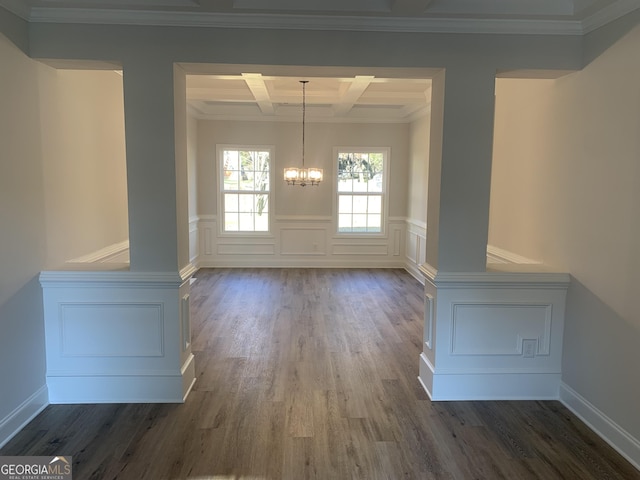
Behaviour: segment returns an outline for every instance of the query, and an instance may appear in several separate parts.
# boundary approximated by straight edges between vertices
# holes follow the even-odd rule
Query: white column
[[[191,351],[189,300],[189,279],[194,269],[188,262],[188,220],[186,158],[186,99],[184,73],[170,62],[143,59],[125,62],[123,67],[131,269],[126,271],[104,264],[100,270],[42,272],[47,359],[47,383],[50,403],[182,402],[195,382],[194,356]]]
[[[128,195],[130,251],[131,271],[152,271],[175,272],[179,270],[178,249],[176,158],[174,99],[174,70],[172,62],[144,59],[124,63],[123,71]]]
[[[488,229],[494,116],[494,96],[495,72],[489,68],[449,68],[433,79],[432,119],[427,226],[427,263],[439,271],[456,272],[484,272],[486,265],[486,249]]]

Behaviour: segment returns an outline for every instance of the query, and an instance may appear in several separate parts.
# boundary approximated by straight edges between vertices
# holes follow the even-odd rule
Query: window
[[[224,146],[218,148],[218,155],[222,181],[221,196],[222,227],[224,232],[269,232],[271,149],[262,147],[234,147]]]
[[[386,209],[386,168],[388,149],[363,150],[343,149],[337,149],[338,172],[337,187],[337,201],[338,233],[383,233],[384,213]]]

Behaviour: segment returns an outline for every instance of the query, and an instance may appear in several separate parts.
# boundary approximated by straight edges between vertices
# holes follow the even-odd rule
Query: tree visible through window
[[[338,222],[338,233],[382,233],[385,192],[385,165],[386,151],[351,151],[339,150],[337,156],[338,170],[338,206],[337,210]]]
[[[220,152],[223,179],[222,184],[222,196],[223,227],[225,232],[269,232],[270,169],[270,149],[232,148],[224,147]]]

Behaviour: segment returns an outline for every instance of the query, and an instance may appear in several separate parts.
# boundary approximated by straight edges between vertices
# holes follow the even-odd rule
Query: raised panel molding
[[[332,255],[343,255],[364,256],[368,255],[375,256],[384,256],[388,255],[389,248],[387,244],[378,244],[356,243],[334,243],[332,246]]]
[[[549,342],[551,331],[551,321],[552,305],[497,303],[453,303],[452,308],[451,337],[450,351],[452,355],[523,355],[523,340],[530,339],[536,340],[537,345],[534,355],[549,355]]]
[[[561,377],[565,300],[570,277],[564,273],[533,270],[527,271],[441,272],[426,263],[419,267],[424,277],[425,293],[425,310],[431,305],[432,326],[428,325],[425,311],[425,327],[433,330],[432,342],[429,346],[427,331],[420,361],[420,381],[432,400],[557,399]]]
[[[244,243],[236,242],[234,243],[217,243],[217,255],[254,255],[256,256],[261,255],[275,255],[275,244],[251,243]]]
[[[327,251],[327,229],[322,227],[300,228],[287,227],[280,229],[280,255],[326,255]]]
[[[159,303],[125,303],[117,304],[95,303],[60,303],[60,314],[61,356],[85,357],[160,357],[164,355],[163,333],[163,305]]]
[[[425,345],[430,351],[433,347],[433,326],[434,304],[434,297],[429,294],[425,294],[424,309],[424,337]]]
[[[192,264],[188,264],[178,272],[132,272],[121,269],[102,271],[90,271],[84,270],[41,272],[40,279],[43,290],[46,359],[46,380],[50,403],[182,402],[193,384],[195,373],[190,346],[184,342],[189,313],[184,304],[189,299],[190,278],[196,269]]]

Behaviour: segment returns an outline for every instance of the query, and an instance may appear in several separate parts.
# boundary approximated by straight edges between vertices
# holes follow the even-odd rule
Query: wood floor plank
[[[423,286],[400,269],[200,269],[191,290],[192,340],[197,380],[184,405],[51,405],[0,450],[0,455],[73,455],[75,480],[302,480],[379,480],[498,480],[640,480],[640,473],[558,402],[431,402],[417,380],[423,329]]]

